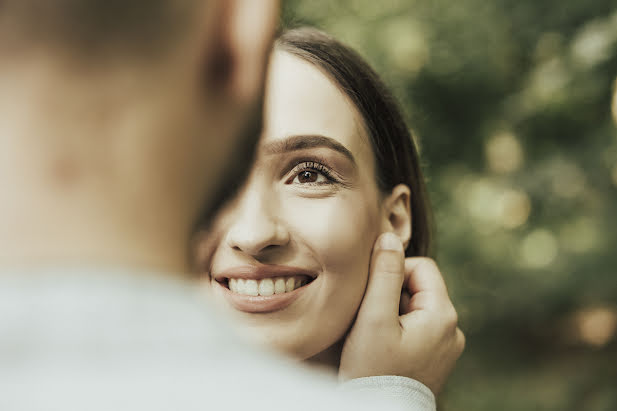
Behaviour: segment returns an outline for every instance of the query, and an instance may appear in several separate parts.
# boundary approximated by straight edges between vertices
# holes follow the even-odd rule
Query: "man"
[[[299,371],[279,359],[242,345],[213,314],[189,280],[190,268],[187,257],[192,230],[199,217],[211,213],[224,198],[216,193],[230,193],[242,177],[255,141],[267,56],[276,22],[277,4],[272,0],[151,0],[147,2],[123,0],[3,0],[0,4],[0,317],[0,410],[43,409],[203,409],[207,408],[306,409],[363,409],[369,405],[329,391],[329,385],[306,371]],[[346,391],[375,393],[375,404],[426,410],[435,407],[431,390],[438,391],[462,350],[462,335],[456,327],[456,317],[438,272],[425,261],[423,271],[410,266],[409,289],[427,297],[401,328],[391,301],[400,294],[403,278],[402,249],[386,240],[375,248],[367,296],[350,337]],[[370,377],[394,374],[411,378]]]

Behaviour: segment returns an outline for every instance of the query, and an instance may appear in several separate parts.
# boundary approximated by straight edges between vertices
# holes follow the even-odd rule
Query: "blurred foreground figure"
[[[0,282],[0,410],[47,409],[78,410],[295,409],[366,409],[370,406],[330,392],[328,384],[273,357],[244,346],[218,321],[188,278],[188,243],[197,219],[208,214],[225,198],[214,194],[229,192],[244,176],[256,138],[266,59],[278,11],[273,1],[199,1],[5,0],[0,3]],[[424,386],[410,379],[404,385],[388,385],[380,378],[356,385],[356,391],[385,394],[372,397],[381,410],[401,406],[424,410],[434,408],[434,399]]]

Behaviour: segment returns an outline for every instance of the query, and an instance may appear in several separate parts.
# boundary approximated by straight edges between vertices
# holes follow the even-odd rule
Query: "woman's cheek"
[[[297,240],[305,244],[312,250],[328,278],[328,282],[334,285],[344,284],[350,287],[348,291],[360,287],[363,291],[368,273],[368,265],[373,244],[379,232],[379,221],[376,208],[358,193],[354,195],[344,195],[322,199],[298,199],[293,206],[293,211],[301,213],[301,217],[293,219],[292,229]]]

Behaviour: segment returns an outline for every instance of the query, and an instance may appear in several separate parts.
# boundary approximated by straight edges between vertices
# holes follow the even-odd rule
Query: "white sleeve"
[[[345,382],[340,385],[340,390],[344,391],[351,394],[359,393],[363,395],[376,395],[387,399],[397,403],[403,409],[411,411],[436,411],[436,406],[435,397],[431,390],[423,384],[410,378],[399,376],[373,376],[353,379]]]

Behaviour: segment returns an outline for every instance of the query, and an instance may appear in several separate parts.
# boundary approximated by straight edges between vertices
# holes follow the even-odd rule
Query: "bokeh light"
[[[488,165],[491,170],[497,173],[508,173],[513,172],[519,169],[523,162],[524,157],[523,150],[519,141],[512,133],[506,132],[502,132],[491,137],[487,142],[485,148],[485,152]]]
[[[558,250],[558,243],[553,233],[546,229],[537,229],[529,233],[523,240],[520,248],[522,261],[530,268],[544,268],[553,262],[557,256]]]
[[[591,66],[597,64],[611,56],[612,47],[617,38],[617,30],[614,23],[609,19],[597,18],[584,25],[574,38],[571,49],[572,56],[576,63],[585,66]]]
[[[617,331],[617,309],[610,306],[603,306],[599,307],[586,308],[579,311],[574,314],[571,322],[572,326],[572,334],[571,338],[581,343],[595,347],[601,347],[607,344],[614,338]]]
[[[531,205],[529,197],[524,191],[509,189],[502,193],[498,201],[500,209],[500,221],[503,227],[510,229],[514,229],[526,223],[531,211]]]
[[[397,70],[402,74],[407,74],[411,75],[415,74],[425,65],[429,58],[429,49],[424,32],[419,23],[411,21],[408,17],[401,19],[392,19],[378,34],[381,40],[382,45],[387,52],[388,62],[391,66],[393,70]]]

